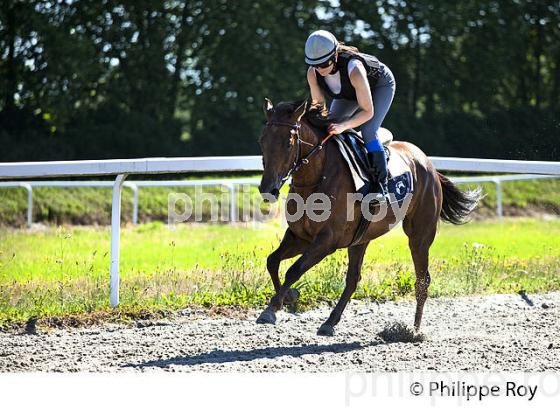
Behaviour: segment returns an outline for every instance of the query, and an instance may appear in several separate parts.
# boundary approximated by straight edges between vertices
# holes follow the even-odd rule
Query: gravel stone
[[[384,303],[351,301],[332,337],[316,336],[317,330],[330,314],[330,307],[324,307],[297,314],[278,312],[276,326],[256,324],[260,310],[252,310],[246,319],[214,317],[200,310],[185,309],[172,320],[136,322],[132,325],[108,324],[79,329],[51,330],[36,329],[36,334],[20,334],[0,333],[0,372],[194,372],[244,372],[423,371],[560,371],[560,292],[530,295],[532,307],[518,294],[429,299],[425,306],[421,333],[414,336],[408,332],[413,321],[415,302],[411,300]],[[402,333],[405,337],[393,337]],[[544,310],[537,307],[549,306]]]

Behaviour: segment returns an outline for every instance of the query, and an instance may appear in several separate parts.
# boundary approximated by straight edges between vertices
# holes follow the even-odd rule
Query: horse
[[[349,207],[353,207],[355,216],[362,210],[360,201],[348,201],[348,196],[356,192],[349,168],[335,142],[324,138],[329,121],[325,106],[305,101],[279,103],[276,107],[266,98],[263,108],[267,120],[259,140],[264,168],[259,190],[265,201],[276,202],[282,186],[291,175],[290,195],[297,194],[304,200],[314,193],[324,194],[330,201],[329,218],[311,218],[307,211],[299,219],[290,221],[279,246],[268,256],[266,265],[276,292],[256,321],[260,324],[276,324],[276,314],[285,303],[294,304],[300,296],[299,291],[292,287],[305,272],[338,249],[348,248],[348,264],[345,287],[339,300],[328,318],[319,328],[317,334],[323,336],[331,336],[360,280],[364,256],[369,243],[386,233],[400,222],[407,236],[416,276],[415,286],[416,308],[414,330],[419,331],[430,282],[429,251],[435,237],[439,219],[454,224],[465,224],[481,198],[480,190],[463,192],[436,170],[427,156],[416,146],[407,142],[393,141],[387,145],[390,154],[389,173],[411,171],[414,189],[405,212],[400,213],[388,208],[384,217],[370,223],[359,241],[352,241],[361,218],[347,218]],[[278,272],[281,261],[301,255],[287,270],[282,284]],[[286,201],[286,212],[291,215],[297,213],[296,201]]]

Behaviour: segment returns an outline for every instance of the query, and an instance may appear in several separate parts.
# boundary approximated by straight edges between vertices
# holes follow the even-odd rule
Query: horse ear
[[[273,111],[273,103],[267,98],[265,98],[265,101],[263,105],[263,110],[266,116],[269,118]]]
[[[301,117],[306,113],[307,105],[307,100],[306,100],[298,107],[297,107],[293,114],[296,121],[300,121]]]

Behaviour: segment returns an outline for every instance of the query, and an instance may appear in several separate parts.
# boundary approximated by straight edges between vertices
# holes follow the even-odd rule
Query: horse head
[[[296,170],[296,164],[301,154],[300,121],[306,111],[307,105],[306,101],[299,104],[281,103],[275,108],[269,99],[265,99],[263,108],[267,121],[259,140],[261,149],[264,169],[259,190],[265,201],[274,202],[278,199],[280,189],[289,176]]]

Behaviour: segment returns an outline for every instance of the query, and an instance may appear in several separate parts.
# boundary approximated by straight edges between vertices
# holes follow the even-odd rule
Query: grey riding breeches
[[[391,105],[395,93],[396,85],[395,79],[392,73],[388,67],[381,63],[381,74],[374,89],[372,91],[372,95],[374,110],[374,117],[361,126],[362,135],[366,144],[377,137],[377,132],[381,125]],[[343,99],[334,99],[331,104],[329,110],[329,117],[342,121],[343,120],[349,118],[357,112],[360,108],[357,102]]]

